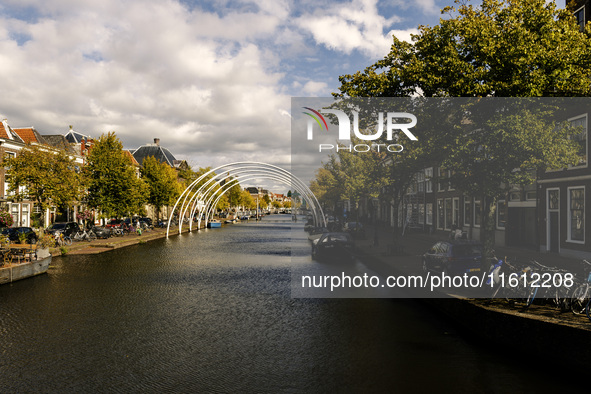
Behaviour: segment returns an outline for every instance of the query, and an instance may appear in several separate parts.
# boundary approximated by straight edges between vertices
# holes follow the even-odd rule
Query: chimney
[[[157,146],[159,146],[160,140],[159,138],[154,138],[154,144]]]

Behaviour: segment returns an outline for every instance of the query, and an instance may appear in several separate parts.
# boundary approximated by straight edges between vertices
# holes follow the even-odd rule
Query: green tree
[[[242,189],[239,183],[235,183],[226,193],[228,197],[229,207],[231,209],[237,206],[242,205]]]
[[[87,188],[87,201],[89,206],[98,209],[108,217],[123,217],[128,215],[142,213],[147,200],[148,192],[147,186],[138,176],[130,158],[123,150],[122,144],[113,131],[101,136],[92,147],[87,158],[87,164],[83,169],[84,183]]]
[[[52,206],[72,205],[79,198],[79,177],[75,170],[76,166],[73,160],[62,151],[55,151],[37,146],[28,146],[20,151],[17,156],[9,159],[5,163],[7,170],[7,180],[9,184],[9,192],[14,193],[14,200],[28,199],[34,201],[44,212]]]
[[[591,92],[591,35],[589,27],[581,33],[570,11],[557,9],[555,3],[542,0],[484,0],[480,6],[456,0],[457,8],[448,7],[442,11],[450,15],[434,27],[422,26],[409,44],[395,38],[389,55],[362,71],[340,77],[341,87],[335,97],[391,97],[395,96],[454,97],[475,97],[588,96]],[[544,108],[532,110],[527,103],[518,109],[506,104],[497,107],[501,114],[477,116],[478,104],[469,111],[461,106],[448,117],[456,119],[455,125],[441,129],[438,136],[430,134],[429,142],[437,141],[438,150],[424,149],[410,159],[406,154],[391,163],[411,170],[395,172],[404,189],[404,179],[409,179],[417,168],[409,164],[424,162],[423,168],[438,163],[455,170],[452,181],[462,190],[485,199],[482,238],[489,250],[494,240],[494,215],[497,199],[511,183],[532,182],[531,174],[541,167],[560,168],[573,163],[575,147],[565,136],[564,129],[554,129],[550,116],[546,116]],[[509,125],[509,121],[521,121],[523,124]],[[550,145],[539,145],[540,140]],[[432,155],[438,151],[442,156]]]
[[[182,186],[177,180],[177,175],[176,170],[164,163],[159,162],[156,158],[150,156],[143,160],[143,165],[140,171],[142,178],[146,184],[148,189],[148,203],[154,206],[156,210],[157,221],[160,219],[161,207],[173,204],[182,192]]]
[[[399,40],[395,37],[390,53],[384,58],[360,72],[340,77],[341,87],[336,96],[357,96],[387,97],[420,95],[424,96],[473,97],[495,96],[500,97],[557,96],[588,96],[590,92],[591,70],[588,66],[591,62],[591,35],[589,24],[584,32],[580,32],[571,11],[556,8],[556,3],[543,0],[484,0],[479,7],[455,0],[459,7],[447,7],[443,11],[451,16],[447,19],[441,19],[438,26],[419,26],[419,33],[412,36],[412,43]]]
[[[265,194],[262,198],[260,202],[260,207],[266,209],[268,208],[271,202],[271,200],[268,194]]]
[[[256,209],[256,202],[252,197],[250,193],[246,190],[242,190],[241,195],[241,203],[245,210],[246,209]]]

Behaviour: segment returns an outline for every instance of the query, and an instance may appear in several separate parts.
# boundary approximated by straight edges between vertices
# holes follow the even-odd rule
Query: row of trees
[[[158,216],[163,206],[173,204],[185,187],[183,179],[178,177],[176,170],[152,157],[145,159],[138,175],[129,153],[124,152],[121,141],[111,132],[100,137],[93,145],[82,167],[63,151],[57,151],[41,146],[27,146],[15,157],[7,159],[4,164],[6,168],[6,180],[15,200],[33,200],[44,212],[51,207],[61,208],[76,205],[82,205],[98,211],[105,218],[130,216],[136,214],[141,215],[145,214],[145,205],[150,203],[156,210]],[[195,179],[198,173],[187,168],[183,173],[185,180]]]
[[[564,168],[578,163],[580,148],[569,136],[578,132],[567,127],[557,127],[555,120],[560,118],[560,102],[522,101],[491,101],[474,99],[458,104],[457,100],[421,100],[430,97],[556,97],[589,96],[591,90],[591,30],[580,31],[570,11],[557,9],[555,3],[542,0],[484,0],[478,7],[462,0],[457,8],[449,7],[443,10],[449,16],[434,27],[422,26],[409,43],[395,38],[389,54],[363,71],[340,77],[340,91],[333,94],[338,99],[350,99],[339,106],[358,110],[358,103],[348,104],[353,97],[408,97],[413,110],[402,111],[421,115],[416,131],[420,140],[405,144],[403,153],[377,152],[353,153],[343,150],[331,156],[318,171],[311,187],[320,199],[333,202],[339,199],[359,200],[360,196],[377,197],[381,192],[397,207],[417,172],[427,167],[440,166],[453,170],[450,181],[458,189],[482,199],[483,213],[482,239],[489,250],[494,242],[494,217],[497,200],[513,184],[526,184],[535,181],[536,170]],[[382,139],[374,143],[389,143]]]
[[[9,191],[16,200],[32,200],[44,211],[52,207],[64,207],[80,204],[98,210],[105,218],[129,216],[136,214],[145,214],[145,204],[152,204],[159,213],[161,207],[173,203],[183,190],[183,184],[177,180],[176,171],[168,165],[159,162],[153,157],[145,158],[139,178],[129,154],[124,151],[122,144],[114,133],[110,132],[96,140],[86,159],[86,164],[82,167],[63,151],[56,151],[39,145],[26,147],[15,157],[5,160],[6,172],[6,179],[9,185]]]
[[[152,157],[147,157],[143,162],[138,174],[132,163],[131,155],[123,150],[123,146],[115,133],[111,132],[100,137],[93,145],[86,159],[85,165],[81,167],[63,151],[57,151],[41,146],[30,146],[22,150],[19,155],[5,161],[7,172],[6,178],[9,185],[9,192],[13,193],[16,200],[32,200],[45,212],[48,208],[81,205],[97,210],[105,218],[117,218],[134,215],[144,215],[146,203],[155,207],[157,219],[160,217],[162,207],[172,205],[188,185],[210,171],[212,168],[199,168],[196,172],[190,168],[184,168],[178,171]],[[236,183],[219,199],[216,209],[225,210],[238,206],[248,209],[256,209],[257,203],[248,192]],[[80,220],[88,220],[91,213],[86,210],[79,213]],[[217,192],[221,186],[216,183],[212,192]],[[268,206],[272,203],[266,195],[267,201],[260,201]],[[211,175],[201,180],[201,184],[211,179]]]

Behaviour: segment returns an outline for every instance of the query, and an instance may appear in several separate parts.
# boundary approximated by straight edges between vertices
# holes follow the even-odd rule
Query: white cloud
[[[289,166],[290,134],[290,95],[325,95],[336,90],[337,77],[329,48],[337,51],[341,68],[355,61],[340,55],[357,51],[357,61],[367,65],[376,57],[382,57],[389,51],[392,33],[405,40],[412,30],[398,29],[398,17],[380,15],[376,0],[353,0],[342,3],[300,4],[285,0],[214,2],[207,6],[188,7],[174,0],[4,0],[0,6],[0,63],[3,93],[0,97],[0,112],[14,126],[34,126],[43,134],[66,133],[70,124],[79,132],[96,137],[114,130],[127,148],[135,148],[157,137],[176,155],[200,166],[220,165],[223,160],[264,160]]]
[[[392,41],[391,36],[393,31],[383,33],[400,20],[397,16],[387,18],[379,14],[376,0],[353,0],[348,3],[342,3],[321,9],[316,9],[314,13],[300,17],[297,22],[300,27],[312,34],[315,41],[332,49],[350,54],[353,50],[357,50],[373,58],[382,57],[389,52]],[[402,38],[407,36],[401,31],[400,31]]]
[[[328,85],[324,82],[313,81],[309,81],[304,85],[303,90],[306,94],[314,96],[315,95],[317,96],[323,94],[327,94]]]

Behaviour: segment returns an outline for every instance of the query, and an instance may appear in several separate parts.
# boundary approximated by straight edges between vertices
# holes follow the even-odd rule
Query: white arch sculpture
[[[317,199],[310,189],[298,178],[286,170],[270,164],[258,162],[235,162],[220,166],[209,171],[199,177],[186,188],[177,200],[173,208],[173,213],[178,210],[179,223],[178,227],[179,235],[182,231],[183,219],[189,213],[189,228],[191,232],[194,215],[199,211],[198,228],[200,228],[202,214],[205,213],[205,226],[213,215],[215,207],[220,198],[233,186],[241,181],[245,181],[262,178],[276,181],[290,186],[297,191],[306,202],[312,211],[314,226],[326,226],[325,216]],[[230,176],[233,178],[219,188],[219,183]],[[168,222],[166,236],[170,235],[170,219]],[[195,190],[196,186],[205,181]],[[216,174],[217,170],[221,174]]]

